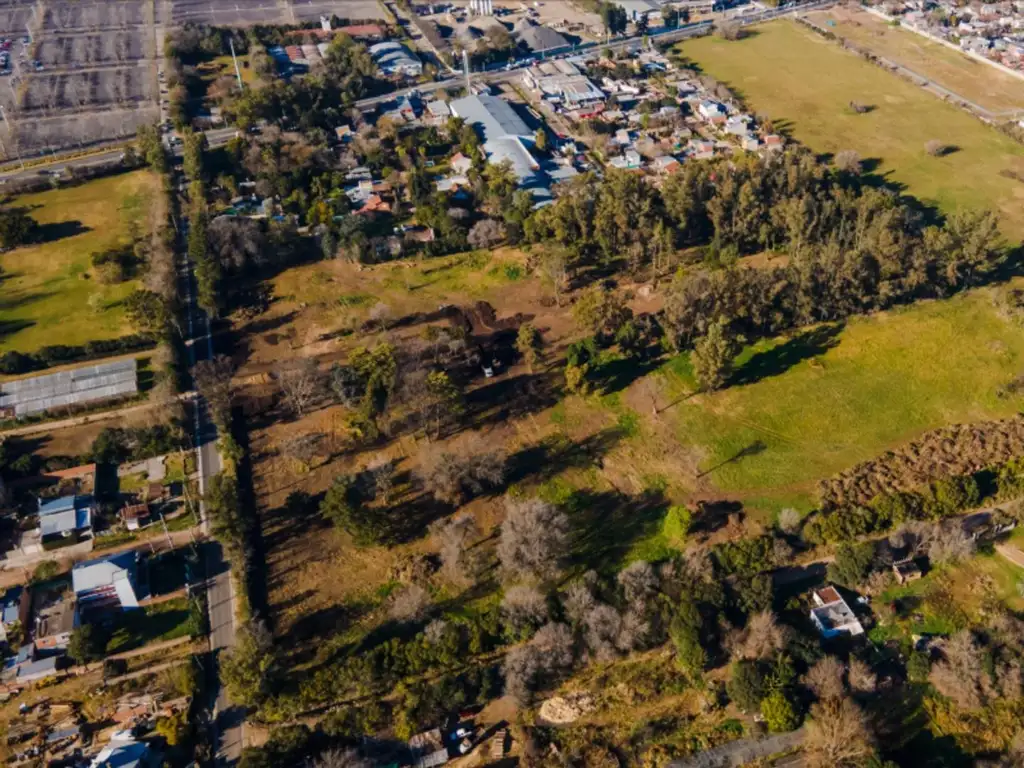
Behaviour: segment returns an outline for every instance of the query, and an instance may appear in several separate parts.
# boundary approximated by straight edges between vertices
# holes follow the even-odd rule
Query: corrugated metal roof
[[[75,594],[81,596],[99,590],[110,590],[117,595],[122,607],[137,607],[138,603],[134,591],[133,582],[135,574],[137,554],[133,551],[129,551],[77,564],[72,568],[72,581]]]
[[[92,497],[88,495],[68,495],[44,502],[39,499],[39,514],[42,516],[59,513],[69,510],[86,508],[90,506],[92,502]]]
[[[469,96],[450,102],[450,107],[456,115],[465,119],[467,123],[480,126],[483,132],[485,141],[496,139],[506,136],[518,136],[531,139],[533,134],[525,122],[508,102],[496,96],[487,94]]]
[[[43,537],[69,533],[75,530],[77,526],[77,515],[75,509],[71,509],[44,516],[40,520],[40,532]]]
[[[148,756],[149,748],[147,744],[139,742],[112,744],[103,749],[94,759],[89,768],[138,768]]]
[[[81,367],[70,370],[0,384],[0,407],[13,408],[18,417],[47,410],[55,407],[137,393],[136,360],[129,359]]]
[[[23,666],[18,670],[17,677],[18,681],[28,681],[39,678],[49,676],[56,673],[56,664],[59,657],[54,656],[28,663]]]

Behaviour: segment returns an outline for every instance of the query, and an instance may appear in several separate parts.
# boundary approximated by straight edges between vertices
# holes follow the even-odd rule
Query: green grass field
[[[827,344],[815,348],[803,336],[789,342],[771,341],[746,349],[737,361],[738,381],[762,372],[760,380],[737,384],[717,393],[684,397],[695,389],[686,356],[675,357],[660,370],[668,385],[667,402],[682,400],[666,410],[681,444],[698,452],[704,481],[758,509],[772,510],[791,505],[807,508],[813,503],[815,482],[903,443],[928,430],[953,423],[1011,416],[1020,408],[1019,398],[999,399],[997,389],[1018,375],[1024,363],[1024,335],[1019,327],[1000,316],[987,289],[943,301],[928,302],[869,317],[854,318]]]
[[[0,300],[0,353],[12,350],[29,353],[43,346],[56,344],[77,345],[93,340],[112,338],[134,332],[124,315],[122,301],[138,284],[136,280],[114,285],[101,285],[93,278],[90,258],[93,254],[132,241],[133,232],[143,237],[148,231],[149,214],[159,191],[159,178],[146,170],[107,178],[74,187],[20,196],[11,205],[27,207],[50,240],[0,255],[3,291]]]
[[[679,44],[682,55],[734,90],[755,113],[770,117],[794,139],[823,154],[855,149],[873,172],[905,188],[907,193],[946,212],[965,207],[997,210],[1007,235],[1015,239],[1024,238],[1024,182],[999,175],[1004,169],[1024,173],[1024,148],[970,115],[793,22],[779,21],[755,28],[747,39],[731,42],[711,36]],[[925,144],[934,138],[957,148],[942,158],[927,154]],[[868,114],[856,114],[849,106],[851,100],[874,107]]]

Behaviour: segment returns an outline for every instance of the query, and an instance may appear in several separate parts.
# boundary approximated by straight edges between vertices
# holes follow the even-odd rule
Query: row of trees
[[[524,225],[529,239],[559,246],[569,275],[597,264],[614,264],[664,274],[681,246],[703,246],[707,267],[679,272],[667,294],[663,320],[669,339],[679,348],[696,348],[702,382],[710,388],[728,383],[730,362],[740,342],[778,333],[795,326],[838,319],[920,298],[941,297],[989,279],[1001,266],[1006,254],[993,213],[956,213],[940,225],[928,224],[925,215],[891,192],[863,185],[860,178],[832,171],[807,152],[798,149],[770,158],[751,157],[692,164],[668,178],[659,191],[633,174],[611,172],[601,180],[585,175],[566,185],[556,203],[537,212]],[[788,254],[785,266],[749,270],[736,265],[739,256],[765,249]]]

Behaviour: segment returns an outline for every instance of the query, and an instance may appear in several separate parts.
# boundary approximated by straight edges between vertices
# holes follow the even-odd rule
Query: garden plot
[[[59,68],[113,66],[140,60],[147,56],[145,41],[135,32],[114,31],[102,33],[88,33],[71,36],[49,36],[40,42],[36,54],[37,58],[47,68]]]

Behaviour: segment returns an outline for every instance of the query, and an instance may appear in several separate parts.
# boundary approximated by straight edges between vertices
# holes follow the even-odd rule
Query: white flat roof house
[[[865,630],[852,610],[834,587],[830,586],[813,592],[812,597],[814,604],[810,613],[811,620],[825,638],[831,638],[844,634],[855,636],[863,634]]]

